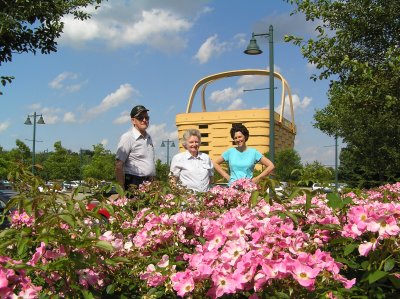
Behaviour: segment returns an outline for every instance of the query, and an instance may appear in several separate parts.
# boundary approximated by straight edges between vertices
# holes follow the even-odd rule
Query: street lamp
[[[166,141],[162,141],[161,147],[167,147],[167,165],[169,165],[169,148],[171,147],[175,147],[175,146],[174,142],[168,139]],[[167,145],[164,144],[167,143]]]
[[[33,115],[28,115],[28,116],[24,124],[27,125],[31,125],[33,124],[33,137],[32,156],[32,174],[36,173],[35,172],[35,152],[36,134],[36,124],[45,124],[44,120],[43,119],[42,114],[37,114],[35,111]],[[37,121],[36,122],[36,117],[39,116],[40,116],[39,120]],[[33,117],[33,123],[32,122],[31,123],[30,117]]]
[[[248,46],[244,53],[250,55],[257,55],[262,53],[258,45],[255,36],[267,36],[269,40],[269,66],[270,70],[269,83],[269,98],[270,104],[269,102],[270,110],[270,134],[269,138],[270,142],[269,146],[270,160],[274,163],[275,149],[275,129],[274,112],[275,114],[274,107],[274,64],[273,41],[273,27],[271,24],[269,27],[269,33],[257,34],[252,33],[252,37]]]

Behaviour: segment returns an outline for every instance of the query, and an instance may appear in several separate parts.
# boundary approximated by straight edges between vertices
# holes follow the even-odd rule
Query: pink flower
[[[217,298],[222,296],[225,294],[231,294],[235,293],[238,283],[231,274],[227,274],[219,272],[217,272],[212,275],[212,280],[214,284],[214,285],[209,291],[207,294],[213,298]]]
[[[350,289],[355,283],[356,282],[356,278],[355,278],[351,280],[346,279],[346,278],[339,274],[336,274],[332,277],[336,280],[342,283],[346,289]]]
[[[38,262],[40,258],[45,252],[45,243],[43,242],[42,241],[40,247],[37,248],[36,251],[29,262],[27,262],[28,265],[35,266],[37,262]]]
[[[158,267],[163,268],[167,267],[169,264],[169,256],[167,255],[163,255],[161,260],[160,261],[157,265]]]
[[[378,239],[373,239],[369,242],[365,242],[361,244],[360,244],[358,249],[361,256],[367,256],[372,249],[374,251],[379,244]]]
[[[240,237],[240,239],[233,241],[227,241],[221,253],[221,258],[222,262],[224,262],[229,263],[232,267],[236,263],[237,259],[245,253],[248,247],[248,245],[244,239]]]
[[[18,297],[18,298],[25,299],[35,299],[39,297],[39,292],[41,291],[42,287],[38,286],[25,286],[25,288],[19,292]]]
[[[372,222],[370,226],[370,230],[374,232],[378,231],[380,237],[387,238],[390,236],[394,236],[398,234],[400,230],[400,229],[397,224],[396,219],[392,216],[385,218],[381,218],[377,221]]]
[[[0,289],[5,288],[8,286],[8,281],[6,273],[5,273],[1,267],[0,268]]]
[[[225,242],[226,238],[222,233],[218,232],[213,235],[211,240],[208,243],[207,249],[211,251],[211,250],[215,249],[219,249],[223,244]]]
[[[173,275],[171,278],[173,289],[177,292],[178,296],[184,297],[182,296],[184,296],[188,293],[194,290],[194,281],[190,271],[186,270],[185,272],[179,272]]]
[[[103,235],[98,238],[101,240],[110,242],[113,241],[115,238],[115,236],[114,236],[112,231],[105,231],[107,232],[103,233]]]
[[[311,288],[314,285],[316,276],[318,275],[320,270],[318,269],[314,269],[306,265],[302,264],[298,261],[295,261],[292,266],[293,266],[292,273],[293,278],[299,282],[299,284],[307,288]]]

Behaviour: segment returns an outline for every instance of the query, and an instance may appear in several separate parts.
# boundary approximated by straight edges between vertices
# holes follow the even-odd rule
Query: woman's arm
[[[221,165],[224,161],[224,160],[221,155],[220,157],[218,157],[213,161],[214,169],[223,177],[229,182],[230,178],[229,174],[223,169]]]
[[[260,161],[259,162],[266,167],[257,177],[253,177],[252,180],[252,182],[257,183],[263,178],[267,176],[273,171],[275,167],[273,163],[269,159],[264,156],[260,159]]]

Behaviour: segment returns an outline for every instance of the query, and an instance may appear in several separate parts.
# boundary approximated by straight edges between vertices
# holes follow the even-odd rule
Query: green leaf
[[[19,256],[23,255],[27,250],[27,245],[29,241],[29,238],[23,237],[21,238],[20,238],[17,244],[17,252]]]
[[[350,243],[352,244],[348,244],[344,249],[344,256],[347,256],[353,252],[354,250],[355,249],[359,247],[359,245],[354,243]]]
[[[121,262],[125,263],[129,263],[132,261],[129,259],[124,257],[118,256],[117,257],[113,257],[112,260],[119,263]]]
[[[253,207],[257,205],[259,196],[259,191],[257,190],[255,191],[253,191],[251,195],[250,201],[250,205],[252,205],[249,207]]]
[[[389,279],[392,283],[395,288],[400,289],[400,279],[394,275],[392,274],[390,274],[389,277]]]
[[[312,197],[310,193],[309,192],[306,196],[306,197],[305,211],[306,215],[311,207],[311,205]]]
[[[102,249],[109,251],[113,251],[114,249],[112,245],[110,245],[112,244],[106,241],[104,241],[100,240],[102,241],[98,241],[93,245],[95,246]]]
[[[328,206],[334,209],[339,209],[343,208],[344,204],[340,197],[340,195],[336,193],[329,193],[327,196],[328,202]]]
[[[113,294],[115,290],[115,285],[113,284],[109,285],[106,287],[106,293],[109,294]]]
[[[371,284],[387,276],[388,274],[389,273],[384,271],[378,270],[374,272],[369,274],[368,276],[368,280],[370,284]]]
[[[384,271],[388,272],[392,270],[395,265],[395,260],[391,258],[389,259],[387,259],[384,264]]]
[[[346,259],[341,257],[337,257],[339,258],[336,258],[336,261],[346,265],[351,268],[354,269],[359,269],[360,267],[361,266],[357,263],[351,260]]]
[[[94,299],[94,298],[93,294],[89,291],[85,290],[81,290],[82,293],[84,298],[87,299]]]
[[[60,217],[58,218],[62,218],[61,219],[72,227],[75,227],[76,222],[75,221],[71,216],[71,215],[62,214],[58,216]]]

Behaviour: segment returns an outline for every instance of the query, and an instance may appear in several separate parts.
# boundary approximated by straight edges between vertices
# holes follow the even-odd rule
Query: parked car
[[[314,183],[312,186],[312,191],[317,191],[325,193],[329,193],[333,192],[334,188],[333,189],[331,185],[326,186],[328,185],[323,185],[319,183]]]
[[[345,183],[338,183],[337,192],[341,193],[345,191],[343,190],[349,186]],[[332,190],[336,190],[336,183],[332,183],[331,182],[330,187]]]
[[[67,189],[68,190],[72,189],[72,186],[70,181],[64,181],[63,184],[63,188]]]
[[[0,217],[2,217],[3,216],[5,207],[9,200],[13,197],[19,193],[15,191],[10,189],[6,189],[8,190],[0,190]],[[11,225],[6,217],[2,223],[0,223],[0,229],[3,229],[8,227]]]
[[[287,187],[288,187],[288,183],[286,182],[280,182],[279,184],[275,185],[275,187],[274,189],[277,196],[281,197],[285,195]],[[269,192],[269,187],[267,190],[268,194]]]
[[[71,187],[72,189],[76,188],[80,186],[80,181],[74,180],[70,182]]]
[[[0,180],[0,190],[8,190],[12,189],[11,183],[9,181],[5,180]]]

